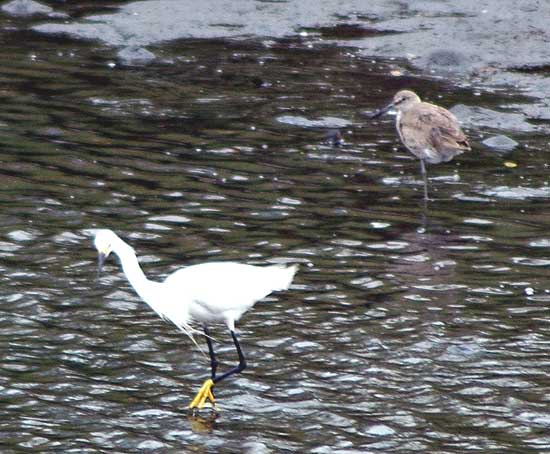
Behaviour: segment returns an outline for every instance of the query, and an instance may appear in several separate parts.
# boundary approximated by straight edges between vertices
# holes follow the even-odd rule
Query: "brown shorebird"
[[[425,163],[434,164],[450,161],[453,157],[471,149],[467,137],[462,131],[456,117],[449,111],[439,106],[422,101],[416,93],[408,90],[402,90],[395,94],[391,103],[375,112],[369,118],[375,118],[385,113],[393,107],[397,111],[396,128],[402,143],[408,150],[420,160],[424,186],[424,199],[428,201],[427,176]]]

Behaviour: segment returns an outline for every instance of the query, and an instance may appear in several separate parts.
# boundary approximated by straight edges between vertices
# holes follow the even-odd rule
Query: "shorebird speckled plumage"
[[[397,112],[396,128],[402,143],[410,152],[420,160],[424,186],[424,199],[428,199],[426,163],[435,164],[452,160],[455,156],[471,149],[466,136],[461,129],[458,121],[454,115],[446,109],[436,105],[422,101],[417,94],[409,90],[400,90],[393,98],[392,102],[372,114],[370,118],[376,118],[394,107]]]

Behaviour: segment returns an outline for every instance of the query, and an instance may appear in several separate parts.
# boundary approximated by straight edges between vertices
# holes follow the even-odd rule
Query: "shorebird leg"
[[[420,159],[421,173],[423,178],[424,190],[424,199],[427,203],[428,199],[428,188],[427,173],[424,161],[423,159]]]

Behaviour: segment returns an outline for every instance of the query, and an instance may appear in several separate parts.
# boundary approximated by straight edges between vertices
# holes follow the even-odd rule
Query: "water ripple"
[[[6,25],[3,47],[2,134],[0,262],[0,394],[4,416],[0,422],[0,436],[8,451],[73,452],[183,451],[187,452],[446,453],[549,452],[547,401],[548,397],[548,221],[543,202],[547,197],[546,137],[521,138],[528,145],[517,170],[504,169],[498,158],[472,153],[430,170],[431,201],[424,221],[418,165],[398,144],[392,118],[369,124],[356,113],[391,98],[397,79],[386,76],[396,62],[371,62],[331,46],[316,51],[297,41],[179,42],[161,46],[166,63],[136,69],[108,68],[109,49],[61,40],[45,42]],[[209,373],[209,363],[177,329],[157,318],[129,287],[115,259],[108,262],[99,281],[91,238],[95,228],[113,228],[132,244],[147,275],[159,281],[181,265],[216,259],[257,263],[301,263],[293,288],[259,303],[238,325],[249,368],[217,389],[220,417],[187,416],[186,404]],[[496,93],[490,99],[406,76],[416,90],[467,103],[509,102]],[[236,361],[231,339],[223,326],[212,327],[221,369],[229,369]],[[345,142],[338,148],[323,143],[327,128],[341,127]],[[472,138],[483,133],[472,125]]]

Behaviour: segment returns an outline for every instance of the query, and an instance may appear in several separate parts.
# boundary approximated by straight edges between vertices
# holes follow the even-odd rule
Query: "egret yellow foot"
[[[214,405],[215,403],[215,399],[212,390],[214,383],[212,379],[207,379],[202,386],[193,400],[189,405],[188,409],[202,409],[207,399]]]

